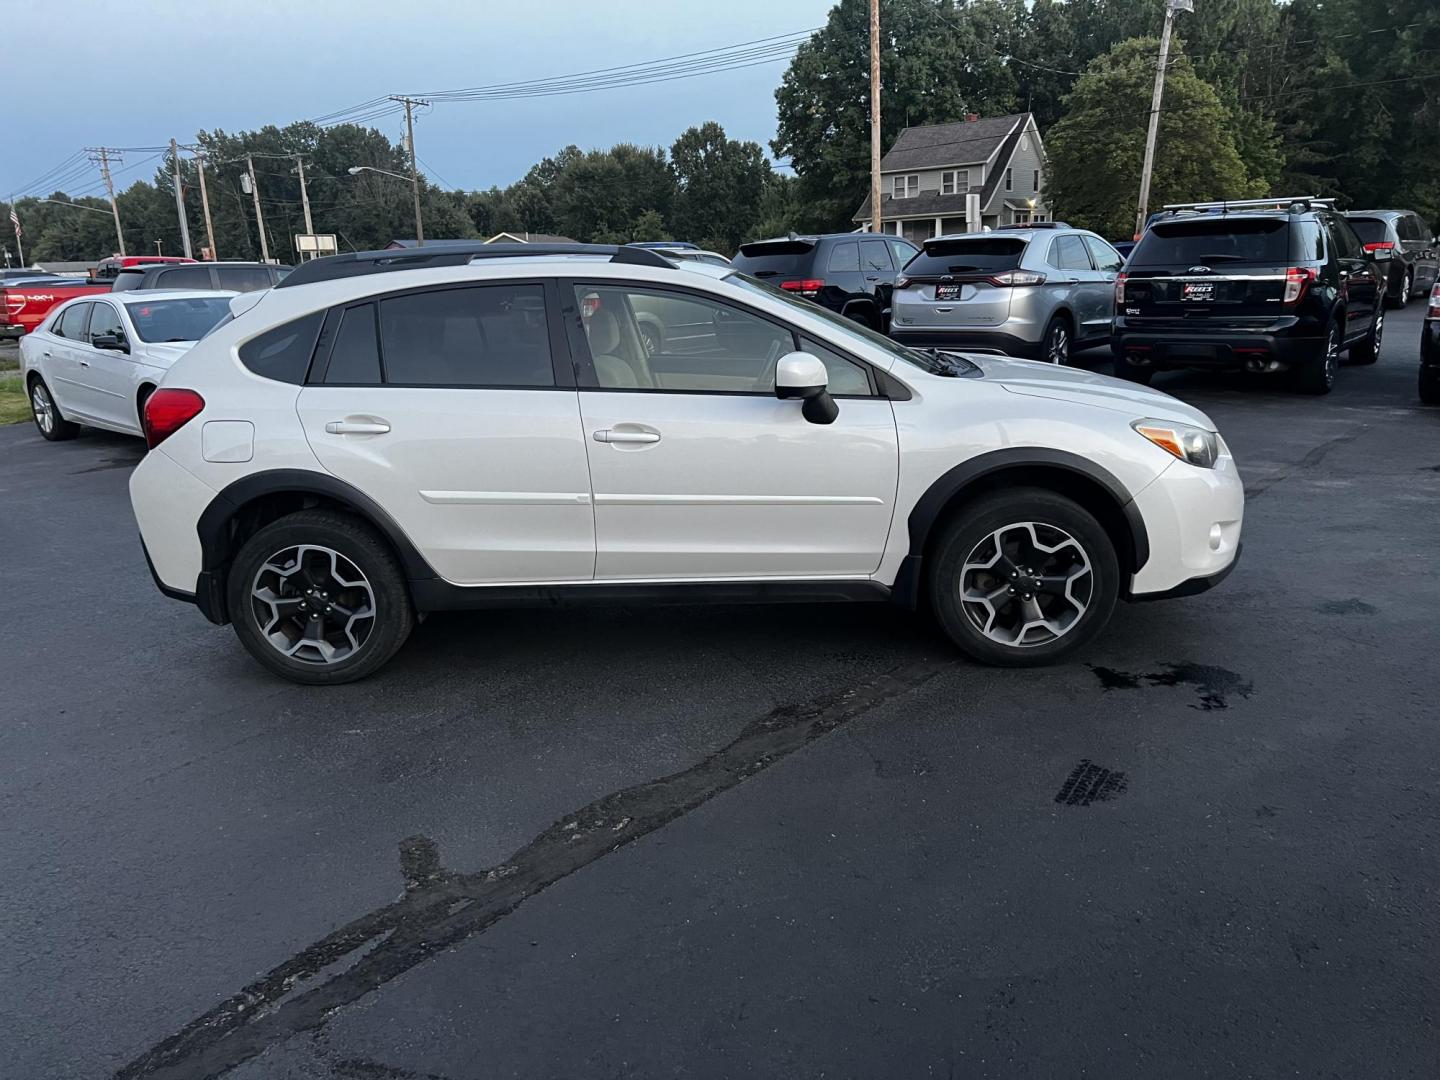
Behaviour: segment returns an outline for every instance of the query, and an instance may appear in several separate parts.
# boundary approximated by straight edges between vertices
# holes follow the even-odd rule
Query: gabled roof
[[[908,127],[903,130],[881,162],[881,172],[906,171],[985,162],[1009,135],[1023,126],[1030,116],[1026,113],[943,124]]]
[[[489,243],[543,243],[547,244],[560,243],[577,243],[571,238],[555,234],[502,231],[484,242]]]

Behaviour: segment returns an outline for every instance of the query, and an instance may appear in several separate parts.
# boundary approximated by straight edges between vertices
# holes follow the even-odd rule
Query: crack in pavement
[[[1270,476],[1244,485],[1244,493],[1247,500],[1254,500],[1277,484],[1300,472],[1314,468],[1331,452],[1340,446],[1354,441],[1371,428],[1370,424],[1361,424],[1351,432],[1334,437],[1319,444],[1306,453],[1297,463]]]
[[[747,725],[733,741],[686,770],[605,795],[556,822],[498,866],[470,874],[444,869],[432,840],[409,837],[400,848],[406,895],[331,932],[115,1072],[115,1080],[149,1077],[191,1080],[221,1075],[291,1036],[322,1027],[331,1015],[440,952],[482,932],[545,888],[691,811],[874,708],[911,691],[953,665],[953,661],[925,658],[892,670],[854,688],[775,709]]]

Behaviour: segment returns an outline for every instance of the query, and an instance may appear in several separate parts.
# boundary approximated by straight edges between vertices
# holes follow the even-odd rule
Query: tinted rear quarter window
[[[539,284],[505,284],[438,290],[389,298],[380,302],[381,345],[386,382],[418,386],[482,387],[544,387],[555,386],[543,289]]]
[[[209,266],[186,266],[162,271],[155,275],[155,287],[167,289],[195,289],[208,290],[213,288]]]
[[[737,269],[759,278],[802,275],[809,270],[815,251],[815,244],[804,241],[771,241],[742,245],[732,262]]]
[[[324,316],[324,312],[317,312],[274,328],[244,343],[238,350],[239,358],[247,369],[258,376],[298,385],[304,382]]]
[[[1238,263],[1284,263],[1289,259],[1289,221],[1282,218],[1228,218],[1208,216],[1204,219],[1157,222],[1145,232],[1130,260],[1132,266],[1173,268],[1183,270],[1195,265],[1204,265]]]
[[[1025,240],[1013,237],[982,236],[973,238],[959,238],[927,242],[920,252],[905,268],[911,276],[931,276],[953,274],[987,273],[1012,269],[1018,266],[1027,245]]]
[[[1056,237],[1051,246],[1048,257],[1048,262],[1057,269],[1076,270],[1088,270],[1093,268],[1083,242],[1079,236],[1066,234]]]
[[[1396,238],[1391,235],[1389,222],[1380,218],[1348,218],[1349,223],[1364,244],[1390,241]]]
[[[66,309],[56,323],[52,331],[57,336],[72,340],[80,340],[84,337],[85,325],[90,309],[93,305],[89,303],[80,303]]]

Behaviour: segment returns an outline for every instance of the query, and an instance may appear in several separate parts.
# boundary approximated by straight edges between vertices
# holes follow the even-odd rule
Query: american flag
[[[19,218],[14,208],[12,207],[9,214],[9,219],[13,226],[15,234],[18,239],[23,236],[23,232]]]

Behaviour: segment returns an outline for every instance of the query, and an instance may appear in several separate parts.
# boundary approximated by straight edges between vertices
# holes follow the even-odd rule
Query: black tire
[[[1039,666],[1057,661],[1081,648],[1103,629],[1113,611],[1120,589],[1120,573],[1115,549],[1107,533],[1090,513],[1073,501],[1043,488],[1017,488],[986,495],[958,510],[937,541],[929,564],[929,600],[944,631],[963,652],[982,663],[1008,667]],[[1060,621],[1067,614],[1074,620],[1051,637],[1028,644],[1004,643],[985,631],[975,612],[987,612],[993,634],[1002,633],[1006,621],[1023,621],[1023,610],[1031,601],[1021,593],[1003,593],[994,605],[963,604],[960,593],[966,582],[965,567],[971,555],[993,541],[994,535],[1013,536],[1007,525],[1024,535],[1024,523],[1035,523],[1042,543],[1053,542],[1061,532],[1071,539],[1053,556],[1046,556],[1032,546],[1028,556],[1019,548],[1013,558],[1025,560],[1024,569],[1047,571],[1046,577],[1057,582],[1064,574],[1028,564],[1046,559],[1075,558],[1075,548],[1082,552],[1089,571],[1069,570],[1079,574],[1069,588],[1075,597],[1087,590],[1085,608],[1078,613],[1059,596],[1031,594],[1042,614]],[[972,587],[1007,589],[1004,572],[973,571]],[[1031,632],[1022,625],[1018,635],[1021,640]],[[1052,632],[1042,626],[1040,637]]]
[[[65,419],[42,377],[37,374],[30,379],[28,386],[28,396],[35,426],[44,439],[50,441],[63,441],[74,439],[79,433],[80,425]]]
[[[1428,405],[1440,405],[1440,369],[1433,367],[1422,367],[1419,374],[1418,391],[1419,397],[1422,403]]]
[[[1341,334],[1339,321],[1332,319],[1316,353],[1299,364],[1293,372],[1294,386],[1300,392],[1317,396],[1328,394],[1332,388],[1338,371]]]
[[[1156,370],[1151,366],[1144,366],[1132,364],[1123,354],[1116,352],[1113,356],[1113,364],[1114,374],[1118,377],[1142,385],[1150,385]]]
[[[145,429],[145,406],[150,396],[154,393],[155,387],[151,385],[146,385],[141,387],[137,395],[136,403],[137,409],[137,421],[143,433]]]
[[[1365,338],[1351,346],[1349,356],[1351,363],[1358,365],[1372,365],[1378,360],[1382,342],[1385,312],[1383,303],[1376,309],[1370,330]]]
[[[227,584],[227,605],[237,636],[253,657],[269,670],[292,681],[312,685],[333,685],[361,679],[378,669],[400,648],[413,628],[415,618],[403,571],[389,546],[375,530],[358,517],[336,511],[319,509],[295,512],[266,525],[246,541],[232,564]],[[258,576],[272,558],[300,545],[329,549],[360,572],[369,590],[374,617],[365,621],[359,613],[364,607],[363,593],[331,583],[328,589],[313,578],[325,576],[309,568],[302,557],[300,576],[281,585],[284,604],[321,604],[319,628],[344,641],[358,641],[358,647],[343,646],[350,654],[333,661],[288,657],[264,632],[258,611],[267,605],[251,597]],[[269,611],[276,621],[272,631],[281,637],[310,625],[303,610],[284,615],[276,606]],[[341,628],[331,608],[347,606],[357,613]],[[302,576],[309,573],[317,595],[311,598]],[[361,622],[352,639],[345,636],[359,618]],[[353,581],[348,568],[342,577]]]
[[[1040,344],[1038,359],[1059,366],[1069,366],[1074,346],[1074,333],[1070,322],[1064,315],[1056,314],[1048,322]]]
[[[869,311],[862,307],[857,307],[846,313],[846,317],[869,329],[879,331],[879,320]]]

